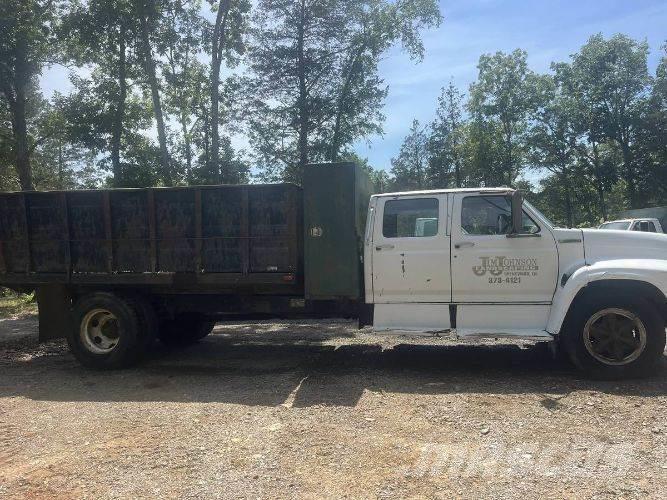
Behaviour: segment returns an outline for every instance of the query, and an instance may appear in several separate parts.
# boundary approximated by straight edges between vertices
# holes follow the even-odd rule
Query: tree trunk
[[[333,162],[337,161],[339,155],[341,144],[341,130],[344,113],[344,108],[346,100],[350,92],[351,84],[357,70],[362,55],[364,50],[364,45],[360,46],[352,57],[349,66],[337,104],[335,121],[331,145],[327,156],[329,161]]]
[[[503,126],[505,130],[505,143],[506,149],[505,166],[505,170],[508,176],[507,181],[507,186],[512,186],[514,176],[513,175],[513,167],[512,144],[512,139],[511,124],[505,123],[504,122]]]
[[[182,131],[184,142],[184,151],[186,162],[186,178],[190,176],[192,168],[192,156],[190,134],[188,128],[187,119],[187,115],[183,107],[181,114],[181,123]]]
[[[150,42],[150,31],[147,17],[150,13],[142,12],[140,17],[142,49],[145,69],[151,90],[152,102],[158,135],[161,163],[164,181],[168,185],[173,185],[173,176],[171,171],[170,162],[167,146],[166,132],[159,90],[159,85],[156,73],[156,64],[153,58]]]
[[[626,182],[626,195],[631,209],[642,208],[638,206],[638,200],[636,194],[636,188],[635,175],[632,155],[629,144],[624,140],[621,145],[623,161],[624,178]]]
[[[305,0],[301,0],[301,15],[299,20],[297,44],[297,63],[298,87],[299,92],[298,101],[298,167],[291,180],[301,182],[303,171],[308,162],[309,155],[308,150],[309,121],[308,96],[306,81],[306,74],[304,49],[305,27]]]
[[[64,162],[62,150],[62,139],[60,136],[58,139],[58,185],[60,190],[65,189],[64,176]]]
[[[212,171],[208,169],[211,164],[210,145],[210,121],[207,109],[203,105],[201,111],[202,112],[204,125],[203,127],[204,139],[203,137],[204,157],[204,164],[207,166],[207,172],[212,175]],[[215,181],[212,179],[207,179],[207,181],[212,183]]]
[[[219,183],[224,183],[227,179],[227,172],[223,172],[220,164],[219,153],[220,146],[219,123],[219,86],[222,51],[224,46],[226,25],[230,6],[230,0],[220,0],[212,40],[212,54],[210,80],[211,118],[210,122],[211,128],[211,139],[210,162],[209,169],[211,173],[216,175]]]
[[[461,161],[458,148],[460,137],[459,130],[460,124],[456,116],[456,111],[458,108],[458,103],[452,94],[448,92],[449,106],[449,111],[448,115],[449,123],[449,127],[450,145],[453,156],[453,160],[455,171],[455,181],[457,189],[462,187],[461,168]]]
[[[15,166],[19,179],[21,190],[34,190],[30,157],[30,152],[27,123],[26,95],[29,82],[27,55],[25,51],[27,42],[19,40],[14,50],[15,58],[15,65],[12,83],[5,81],[2,89],[8,102],[10,111],[15,157]]]
[[[595,184],[595,188],[598,198],[598,202],[600,213],[603,219],[607,220],[608,216],[605,199],[604,188],[601,181],[597,180],[597,178]]]
[[[25,89],[17,77],[15,93],[16,99],[12,109],[12,126],[15,143],[16,167],[19,179],[21,189],[25,191],[34,189],[28,139],[26,111],[26,104]]]
[[[563,185],[565,192],[565,203],[566,219],[566,223],[568,228],[572,228],[574,224],[573,217],[573,211],[571,193],[571,188],[567,172],[566,170],[562,170],[562,179]]]
[[[126,68],[126,55],[125,32],[125,27],[121,25],[119,34],[118,61],[118,78],[119,94],[114,115],[112,127],[111,152],[113,182],[114,186],[118,187],[122,185],[123,174],[120,163],[120,155],[123,124],[124,119],[127,93]]]
[[[457,154],[455,157],[454,161],[455,171],[455,179],[457,189],[462,187],[461,170],[461,162]]]
[[[224,183],[223,176],[219,166],[219,146],[220,142],[219,135],[219,78],[220,64],[214,56],[211,66],[210,92],[211,106],[211,119],[210,124],[211,128],[210,133],[211,139],[210,162],[209,171],[218,177],[218,183]]]
[[[604,188],[600,166],[599,152],[598,148],[597,143],[593,142],[592,146],[593,152],[593,164],[595,175],[595,180],[594,185],[597,193],[600,212],[604,220],[607,220],[608,216],[605,198]]]

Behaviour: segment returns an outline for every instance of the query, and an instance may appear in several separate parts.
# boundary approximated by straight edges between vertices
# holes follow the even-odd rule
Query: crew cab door
[[[551,304],[556,285],[558,273],[558,258],[555,240],[550,230],[542,226],[524,210],[523,230],[533,234],[508,237],[511,226],[511,202],[509,197],[502,193],[456,193],[454,197],[454,205],[452,221],[452,285],[453,301],[460,303],[516,304],[520,303]]]
[[[447,208],[448,194],[420,194],[378,198],[375,210],[372,245],[371,243],[372,261],[373,295],[375,304],[447,303],[451,301],[450,248],[450,238],[448,233]],[[414,309],[408,309],[415,315]]]

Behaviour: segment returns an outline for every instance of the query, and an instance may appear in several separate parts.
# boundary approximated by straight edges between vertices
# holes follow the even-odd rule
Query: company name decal
[[[538,263],[536,258],[514,258],[502,256],[494,257],[480,257],[480,265],[471,267],[476,276],[483,276],[488,273],[494,276],[506,275],[525,276],[536,275],[539,268]]]

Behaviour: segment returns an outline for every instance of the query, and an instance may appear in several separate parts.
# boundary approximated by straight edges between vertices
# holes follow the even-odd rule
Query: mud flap
[[[358,317],[358,328],[361,329],[365,326],[373,326],[374,314],[374,304],[368,304],[362,303],[359,304]]]
[[[71,326],[70,318],[71,298],[68,288],[62,285],[56,284],[40,285],[36,290],[39,314],[39,342],[43,342],[54,339],[65,337],[68,330]]]

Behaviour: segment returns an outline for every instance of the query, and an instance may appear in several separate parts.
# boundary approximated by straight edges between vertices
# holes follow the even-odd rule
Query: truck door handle
[[[384,249],[389,250],[394,249],[394,245],[390,244],[383,244],[385,245],[380,245],[376,246],[376,250],[379,251],[383,250]]]
[[[456,249],[467,248],[474,247],[475,243],[473,242],[461,242],[454,245]]]

